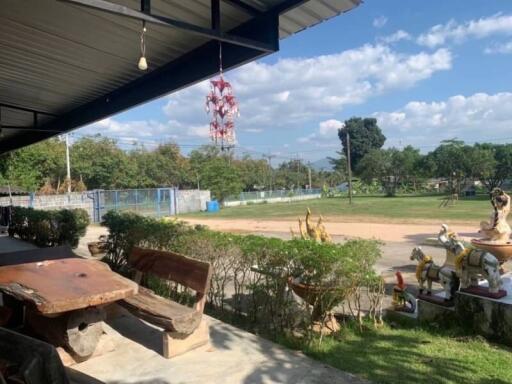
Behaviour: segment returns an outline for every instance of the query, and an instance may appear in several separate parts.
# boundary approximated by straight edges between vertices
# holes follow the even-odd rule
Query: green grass
[[[421,197],[416,196],[412,197],[355,197],[351,206],[346,198],[337,198],[319,199],[286,203],[258,204],[226,208],[217,213],[205,213],[186,215],[190,217],[228,219],[277,219],[294,218],[304,215],[308,206],[315,215],[322,215],[330,217],[336,217],[341,220],[355,217],[382,220],[389,219],[400,221],[410,222],[414,220],[419,221],[436,221],[470,222],[473,224],[488,217],[492,208],[486,197],[470,200],[461,200],[444,208],[440,207],[443,197],[437,196],[429,196]]]
[[[386,326],[380,329],[361,332],[351,329],[344,329],[337,339],[333,337],[325,338],[320,346],[316,343],[311,347],[305,347],[304,352],[309,356],[340,369],[370,380],[376,383],[392,383],[439,384],[456,383],[495,384],[512,383],[512,354],[508,348],[494,345],[479,337],[458,336],[457,333],[441,332],[416,328],[406,328],[394,329]]]

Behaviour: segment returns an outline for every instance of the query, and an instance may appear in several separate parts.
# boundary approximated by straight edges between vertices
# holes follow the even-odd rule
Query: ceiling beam
[[[51,113],[33,109],[5,103],[0,103],[0,108],[6,108],[8,109],[19,110],[24,112],[35,113],[50,116],[58,116],[55,114]]]
[[[200,36],[226,43],[237,45],[266,52],[275,52],[276,50],[274,45],[261,41],[223,32],[219,29],[214,29],[206,28],[182,21],[158,15],[152,14],[148,11],[143,12],[118,4],[103,0],[60,0],[60,1],[120,16],[134,19],[176,29]]]
[[[241,0],[221,0],[224,2],[231,5],[232,6],[243,11],[252,16],[256,16],[262,13],[263,12],[254,7],[250,5],[249,5]]]

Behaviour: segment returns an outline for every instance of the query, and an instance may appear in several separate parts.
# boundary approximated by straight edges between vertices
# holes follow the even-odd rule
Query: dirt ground
[[[436,224],[412,224],[396,223],[374,222],[362,222],[358,221],[348,222],[338,222],[327,219],[324,222],[327,232],[333,236],[343,236],[347,238],[356,238],[377,239],[388,242],[422,243],[426,238],[436,236],[442,223]],[[278,233],[290,233],[290,229],[298,233],[298,224],[296,220],[221,219],[207,219],[185,218],[186,221],[191,224],[199,224],[206,225],[214,230],[236,232],[255,233],[253,232]],[[457,225],[452,225],[451,229],[456,231],[461,237],[470,238],[477,236],[478,223],[473,226],[465,224]]]

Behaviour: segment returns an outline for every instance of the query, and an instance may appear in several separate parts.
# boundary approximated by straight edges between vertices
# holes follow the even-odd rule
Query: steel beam
[[[21,126],[4,125],[0,125],[0,131],[1,129],[12,130],[31,131],[43,133],[45,132],[60,133],[64,132],[63,131],[54,129],[56,130],[45,129],[43,130],[37,127]]]
[[[0,108],[4,107],[5,108],[23,111],[25,112],[34,113],[50,116],[58,116],[55,114],[43,111],[33,109],[5,103],[0,103]]]
[[[252,16],[257,16],[261,14],[262,12],[256,8],[253,7],[249,5],[241,0],[221,0],[228,4],[247,13]]]
[[[121,16],[139,20],[163,26],[178,29],[193,34],[222,42],[241,46],[267,52],[275,52],[274,46],[266,42],[235,35],[217,30],[205,28],[192,24],[178,20],[166,17],[138,11],[122,5],[103,0],[58,0],[60,1],[80,6]]]

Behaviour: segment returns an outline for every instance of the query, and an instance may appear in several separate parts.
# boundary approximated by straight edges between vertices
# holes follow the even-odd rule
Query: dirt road
[[[387,242],[396,242],[419,243],[428,237],[432,237],[436,236],[442,223],[436,224],[408,224],[386,223],[356,222],[339,222],[325,221],[325,225],[328,233],[332,236],[344,236],[348,238],[355,238],[378,239]],[[248,233],[250,232],[281,233],[290,233],[290,227],[298,234],[298,226],[297,221],[288,220],[224,219],[206,219],[186,218],[185,220],[191,224],[199,224],[206,225],[214,230]],[[466,225],[454,225],[450,228],[455,231],[462,237],[470,238],[477,236],[477,227]]]

